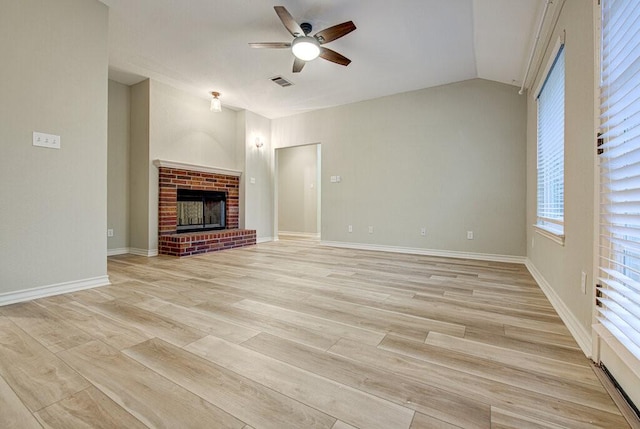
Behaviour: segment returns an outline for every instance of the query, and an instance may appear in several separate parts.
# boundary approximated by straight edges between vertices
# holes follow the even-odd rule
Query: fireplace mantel
[[[242,172],[238,170],[229,169],[225,168],[217,167],[206,166],[175,161],[157,159],[152,162],[158,168],[162,167],[167,168],[187,170],[208,173],[218,174],[238,177],[242,176]]]

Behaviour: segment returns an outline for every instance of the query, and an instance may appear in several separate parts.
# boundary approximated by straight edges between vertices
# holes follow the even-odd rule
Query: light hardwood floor
[[[311,241],[282,241],[187,258],[121,256],[108,258],[111,286],[0,307],[0,428],[164,427],[169,428],[413,428],[627,428],[627,424],[549,302],[522,265],[339,249],[321,246]]]

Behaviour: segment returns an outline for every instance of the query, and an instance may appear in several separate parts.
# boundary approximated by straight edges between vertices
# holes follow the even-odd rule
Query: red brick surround
[[[183,256],[252,244],[256,244],[256,230],[238,230],[239,222],[239,177],[210,172],[206,172],[159,166],[159,254]],[[181,234],[177,234],[177,188],[183,189],[217,191],[226,192],[226,230]]]

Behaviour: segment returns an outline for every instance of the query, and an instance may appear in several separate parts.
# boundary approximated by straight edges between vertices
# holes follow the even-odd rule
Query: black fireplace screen
[[[177,232],[190,232],[225,229],[226,224],[225,220],[226,210],[226,195],[224,192],[191,190],[177,189]]]

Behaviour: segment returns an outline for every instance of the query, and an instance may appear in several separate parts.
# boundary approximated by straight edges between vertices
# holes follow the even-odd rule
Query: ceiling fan
[[[253,48],[265,48],[280,49],[291,48],[295,58],[293,65],[293,72],[297,73],[301,71],[306,63],[318,57],[345,66],[349,65],[351,60],[336,52],[323,46],[325,44],[344,36],[357,28],[352,21],[345,22],[322,30],[312,36],[308,36],[312,29],[312,25],[309,23],[298,24],[284,6],[274,6],[275,11],[285,27],[294,37],[293,42],[268,42],[248,43]]]

